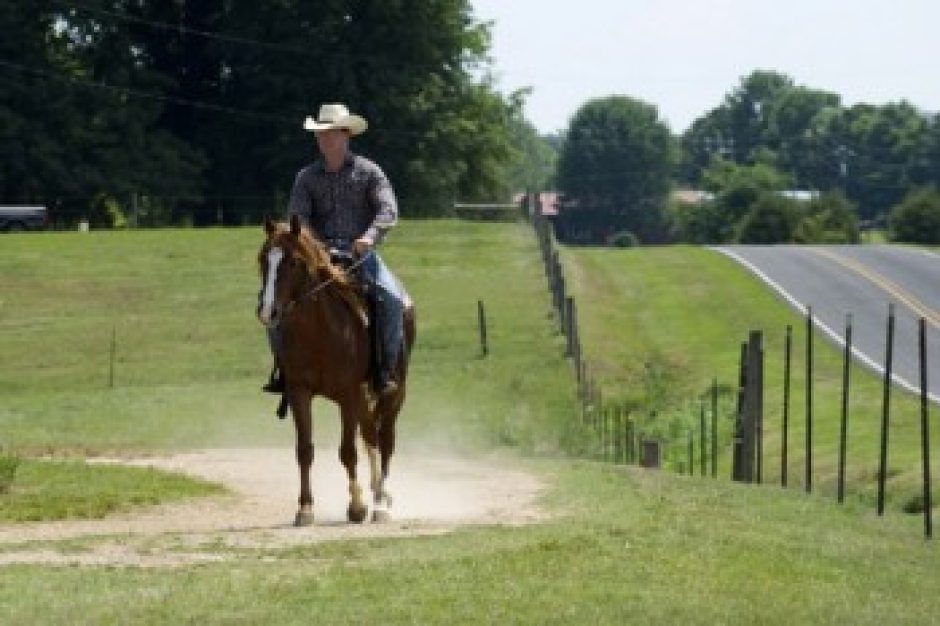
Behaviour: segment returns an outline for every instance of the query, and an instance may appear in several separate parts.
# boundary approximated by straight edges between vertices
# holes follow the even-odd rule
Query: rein
[[[283,319],[300,303],[310,297],[314,296],[318,293],[337,281],[337,277],[333,277],[325,281],[318,283],[314,286],[299,296],[289,301],[285,307],[281,319]],[[373,254],[373,249],[369,251],[343,271],[348,275],[358,268]]]

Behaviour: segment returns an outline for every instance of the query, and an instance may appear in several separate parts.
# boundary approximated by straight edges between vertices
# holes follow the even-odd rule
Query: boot
[[[377,381],[376,390],[380,396],[391,396],[398,392],[399,386],[391,371],[384,369],[378,374]]]
[[[283,376],[279,367],[275,364],[271,371],[268,382],[261,388],[265,392],[279,394],[283,394],[286,390]]]

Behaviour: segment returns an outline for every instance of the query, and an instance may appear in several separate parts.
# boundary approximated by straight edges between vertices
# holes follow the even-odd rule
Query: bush
[[[889,216],[890,238],[896,241],[924,244],[940,244],[940,193],[933,187],[923,187],[910,192],[901,203],[892,208]]]
[[[629,231],[621,231],[611,235],[608,239],[608,244],[620,248],[627,248],[638,247],[641,243],[638,237],[633,233]]]
[[[13,482],[16,471],[19,465],[19,459],[15,456],[0,453],[0,494],[8,492]]]
[[[831,192],[811,201],[807,206],[807,214],[800,222],[794,234],[794,240],[798,243],[814,243],[853,244],[859,242],[859,228],[858,219],[855,207],[843,194],[836,192]]]
[[[799,218],[799,209],[794,202],[785,198],[772,193],[764,193],[759,199],[755,201],[750,211],[740,223],[737,238],[738,243],[753,244],[764,244],[787,243],[793,241],[796,228]]]

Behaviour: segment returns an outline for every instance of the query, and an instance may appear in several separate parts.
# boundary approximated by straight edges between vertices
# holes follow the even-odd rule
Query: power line
[[[0,66],[43,77],[129,96],[196,108],[221,113],[259,119],[274,122],[298,124],[298,119],[263,113],[172,96],[143,91],[129,87],[120,87],[97,81],[84,79],[55,72],[33,66],[24,65],[0,58]],[[6,81],[13,84],[24,85],[15,81]]]
[[[123,95],[167,103],[179,106],[186,106],[235,116],[300,127],[300,113],[296,118],[259,112],[173,96],[169,96],[128,87],[117,86],[97,81],[79,78],[37,67],[24,65],[0,58],[0,67],[4,67],[17,71],[90,88],[99,89]],[[434,133],[390,128],[381,128],[381,134],[427,139]],[[24,83],[7,79],[6,83],[27,87]]]
[[[320,52],[314,53],[307,49],[225,33],[207,31],[131,15],[125,12],[110,11],[105,9],[84,5],[80,3],[57,0],[57,4],[76,10],[112,17],[121,20],[141,24],[157,29],[181,33],[234,44],[254,46],[279,52],[286,52],[310,58],[322,59],[331,57],[373,61],[389,67],[425,68],[430,71],[447,71],[453,69],[445,61],[437,64],[421,63],[401,63],[389,62],[388,55],[369,55],[360,53],[354,54],[342,51]]]

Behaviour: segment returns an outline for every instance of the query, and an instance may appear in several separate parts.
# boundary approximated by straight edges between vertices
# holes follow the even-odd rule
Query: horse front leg
[[[357,479],[357,465],[358,459],[355,438],[359,421],[359,411],[344,405],[341,409],[342,421],[342,437],[339,452],[340,460],[346,469],[349,483],[350,502],[347,511],[347,517],[350,522],[359,523],[363,522],[368,512],[368,508],[362,500],[362,490]]]
[[[305,390],[289,389],[288,396],[295,425],[296,435],[296,454],[300,475],[300,485],[299,508],[295,518],[295,526],[308,526],[314,522],[313,501],[310,484],[310,470],[314,456],[314,448],[312,438],[312,394]]]

